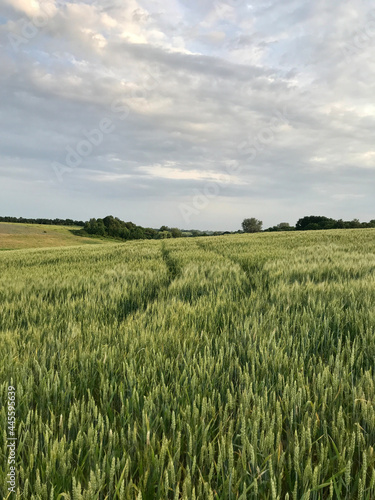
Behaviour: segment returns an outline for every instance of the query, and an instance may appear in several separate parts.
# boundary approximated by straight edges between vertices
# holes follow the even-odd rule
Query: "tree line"
[[[110,216],[97,219],[93,218],[86,222],[83,229],[79,232],[83,235],[94,235],[102,237],[110,237],[123,240],[146,239],[162,239],[171,238],[190,237],[213,236],[243,233],[240,230],[232,232],[228,231],[211,231],[189,230],[182,230],[175,227],[171,228],[164,225],[159,228],[161,229],[146,228],[137,225],[131,222],[125,222],[116,217]]]
[[[127,240],[148,239],[161,239],[182,237],[183,233],[179,228],[170,228],[166,226],[162,226],[159,230],[151,228],[146,228],[137,225],[132,222],[125,222],[116,217],[110,215],[103,218],[91,218],[84,226],[83,231],[88,234],[103,237],[111,237],[117,239]]]
[[[54,219],[40,218],[34,219],[30,218],[6,216],[0,217],[0,222],[49,225],[72,226],[77,226],[82,228],[74,232],[76,235],[87,236],[87,235],[125,240],[144,239],[159,239],[185,237],[192,237],[209,236],[227,234],[233,234],[232,232],[226,231],[218,231],[184,230],[174,227],[171,228],[165,225],[161,226],[160,229],[148,228],[136,225],[132,222],[125,222],[116,217],[110,215],[103,218],[92,218],[88,221],[80,221],[69,219]],[[240,233],[243,231],[237,231],[233,233]]]
[[[357,218],[350,221],[345,221],[341,219],[335,220],[337,219],[330,218],[323,216],[312,216],[306,216],[298,220],[295,226],[291,226],[288,222],[282,222],[277,225],[264,230],[264,232],[291,231],[321,230],[336,229],[345,229],[368,228],[375,228],[375,219],[371,220],[368,222],[360,222]],[[255,218],[247,218],[242,223],[242,228],[245,233],[253,233],[262,231],[263,222]]]
[[[18,217],[4,216],[0,218],[0,222],[20,223],[29,224],[53,225],[72,226],[79,226],[83,227],[86,223],[84,221],[80,221],[69,219],[57,219],[59,218],[54,219],[38,218],[37,219]]]
[[[0,217],[0,222],[52,225],[69,226],[77,226],[82,228],[75,234],[103,237],[110,237],[116,239],[126,240],[145,239],[158,239],[188,237],[213,236],[231,234],[265,232],[341,229],[375,228],[375,219],[365,222],[361,222],[357,219],[347,221],[320,216],[306,216],[298,220],[295,227],[286,222],[282,222],[274,226],[263,230],[263,225],[262,221],[255,218],[248,218],[243,220],[242,225],[242,230],[236,231],[215,231],[181,230],[177,228],[170,228],[164,225],[160,229],[148,228],[136,225],[132,222],[125,222],[116,217],[110,215],[103,218],[91,218],[88,222],[70,219],[56,219],[39,218],[35,219],[19,217],[19,218],[10,216]]]

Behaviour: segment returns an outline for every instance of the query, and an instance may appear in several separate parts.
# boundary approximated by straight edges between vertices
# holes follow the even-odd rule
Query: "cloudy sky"
[[[374,220],[375,128],[375,9],[370,1],[352,0],[106,0],[70,1],[0,0],[0,128],[0,215],[85,219],[111,214],[144,226],[159,227],[163,224],[185,228],[237,230],[245,217],[259,217],[267,228],[284,220],[294,224],[299,217],[312,214],[348,219]]]

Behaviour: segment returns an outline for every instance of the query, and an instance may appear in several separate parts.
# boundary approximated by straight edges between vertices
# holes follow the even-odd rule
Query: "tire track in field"
[[[171,251],[167,249],[164,241],[161,245],[161,257],[167,268],[167,279],[158,286],[154,286],[145,294],[145,290],[141,290],[142,299],[131,297],[124,299],[122,299],[119,305],[117,317],[119,322],[125,321],[129,316],[138,312],[142,313],[147,310],[148,307],[158,301],[159,297],[169,288],[173,281],[181,275],[182,268],[176,259],[171,255]]]
[[[253,259],[255,260],[237,258],[227,254],[223,251],[221,251],[215,247],[206,246],[204,242],[196,241],[197,246],[206,251],[210,251],[235,264],[239,265],[246,277],[248,284],[248,288],[244,291],[249,294],[253,293],[260,288],[264,289],[268,289],[268,282],[269,284],[268,273],[264,269],[267,259]]]
[[[161,250],[162,254],[162,257],[167,267],[169,276],[170,277],[170,281],[168,286],[177,278],[181,275],[182,270],[181,266],[177,260],[171,254],[171,250],[167,249],[165,244],[163,241]]]

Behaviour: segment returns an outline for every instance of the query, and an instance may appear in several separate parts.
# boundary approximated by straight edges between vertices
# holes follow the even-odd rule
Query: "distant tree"
[[[84,228],[87,233],[92,234],[98,234],[98,224],[96,219],[95,218],[91,218],[85,225]]]
[[[104,225],[109,236],[116,238],[122,237],[121,236],[121,232],[123,228],[123,223],[117,218],[112,217],[114,216],[108,216],[103,219],[103,221]]]
[[[286,222],[282,222],[274,226],[269,228],[264,231],[271,232],[290,231],[294,231],[295,229],[295,227],[294,226],[290,226],[290,224]]]
[[[82,221],[78,221],[70,219],[46,219],[42,218],[34,219],[25,218],[21,217],[17,218],[17,217],[6,216],[4,217],[0,217],[0,222],[5,222],[29,224],[55,225],[74,226],[79,226],[83,227],[86,223]]]
[[[96,235],[97,234],[101,236],[105,236],[107,234],[106,232],[106,228],[104,224],[103,219],[97,219],[96,231]]]
[[[164,232],[164,231],[168,231],[169,229],[169,227],[164,225],[160,227],[159,231]]]
[[[115,218],[111,215],[110,215],[103,218],[103,222],[107,230],[110,228],[113,223],[114,219]]]
[[[338,229],[344,229],[345,227],[345,221],[344,223],[343,219],[340,219],[336,221],[335,228]]]
[[[171,228],[170,231],[173,238],[177,238],[182,237],[182,231],[180,229],[176,228]]]
[[[314,223],[313,222],[309,223],[306,227],[305,225],[304,230],[319,230],[323,228],[321,227],[320,227],[319,223]]]
[[[172,238],[172,235],[170,231],[159,231],[157,237],[157,239],[163,239]]]
[[[262,228],[263,222],[254,218],[248,218],[243,220],[242,225],[243,231],[246,233],[253,233],[260,232]]]
[[[123,223],[126,228],[130,230],[136,229],[137,225],[131,222],[125,222]]]
[[[146,228],[145,227],[144,232],[146,239],[153,239],[157,238],[158,231],[152,228]]]
[[[360,228],[361,226],[361,224],[358,218],[357,220],[356,218],[351,221],[350,222],[350,228]]]
[[[291,227],[289,223],[287,222],[282,222],[277,225],[278,230],[283,231],[287,231],[291,229]]]
[[[139,239],[146,239],[146,235],[143,228],[139,226],[135,227],[137,228],[131,230],[130,233],[130,239],[134,239],[132,240]]]
[[[305,216],[297,221],[296,226],[296,230],[303,230],[326,229],[332,229],[335,225],[337,221],[333,219],[328,218],[324,216]]]
[[[126,240],[130,239],[130,230],[126,227],[124,226],[120,228],[118,236],[123,239]]]
[[[162,226],[161,230],[158,230],[150,228],[144,228],[131,222],[125,222],[116,217],[110,215],[100,219],[91,219],[85,223],[84,228],[87,233],[94,235],[107,236],[118,239],[127,240],[152,239],[159,239],[177,237],[183,236],[182,231],[177,228],[165,229],[168,226]]]

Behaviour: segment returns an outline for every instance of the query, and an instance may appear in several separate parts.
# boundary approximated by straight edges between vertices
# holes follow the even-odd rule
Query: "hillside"
[[[95,239],[78,236],[73,232],[81,229],[80,227],[70,226],[55,226],[34,224],[8,223],[0,223],[0,251],[5,250],[33,248],[54,247],[71,246],[87,244],[99,244],[104,242],[99,239]]]

